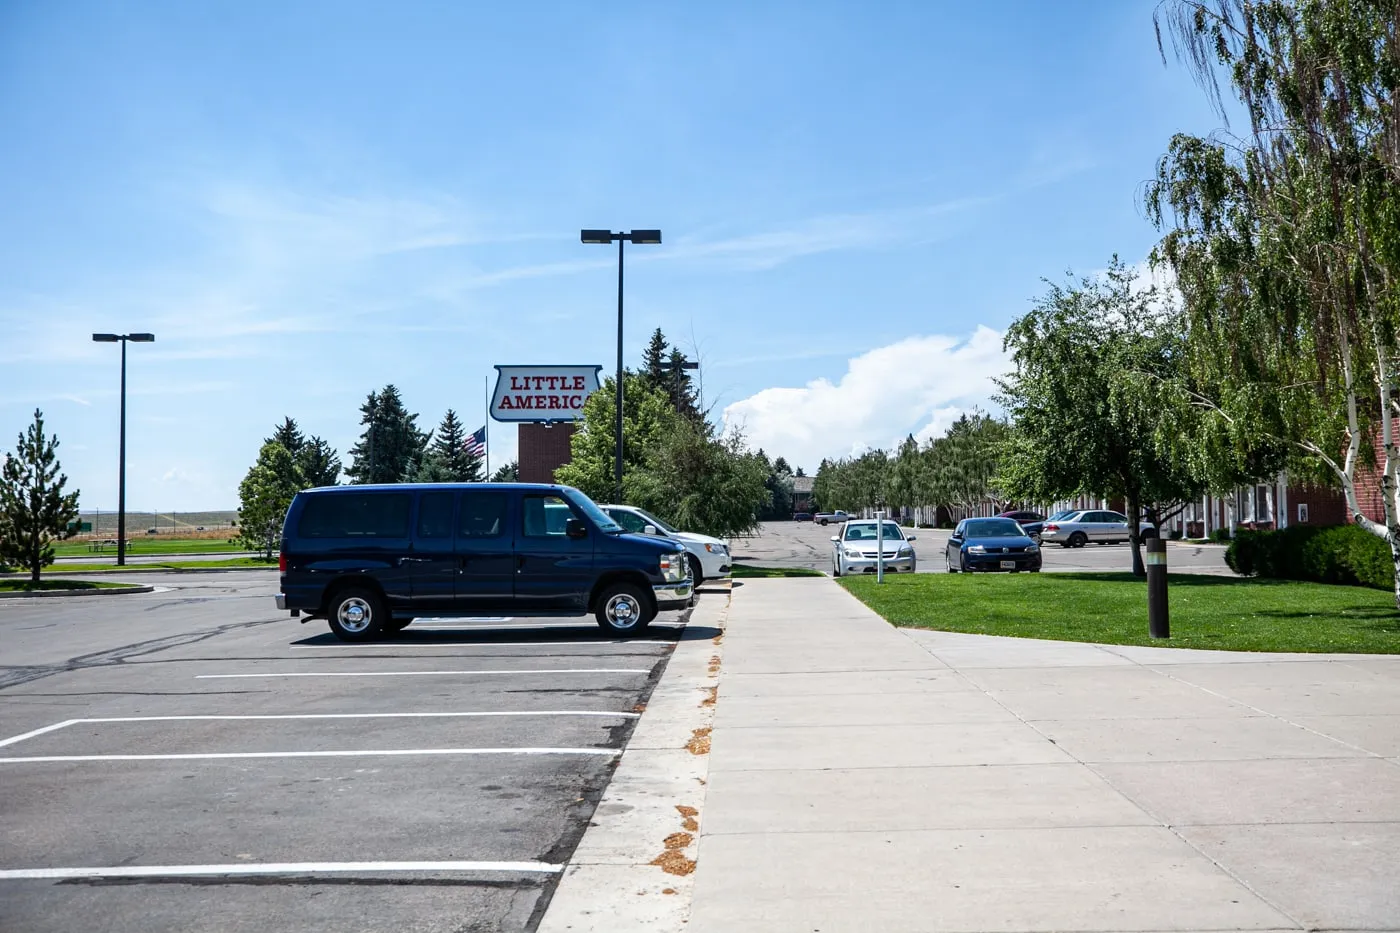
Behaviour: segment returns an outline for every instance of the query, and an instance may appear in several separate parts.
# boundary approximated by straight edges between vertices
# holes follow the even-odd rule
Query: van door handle
[[[404,557],[399,560],[400,565],[411,563],[424,563],[432,561],[428,558]]]

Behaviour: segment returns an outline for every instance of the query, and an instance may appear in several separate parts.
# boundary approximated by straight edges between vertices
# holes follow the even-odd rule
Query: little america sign
[[[572,421],[581,419],[584,400],[598,388],[601,365],[567,366],[497,366],[498,377],[489,412],[493,419],[505,422],[549,422]]]

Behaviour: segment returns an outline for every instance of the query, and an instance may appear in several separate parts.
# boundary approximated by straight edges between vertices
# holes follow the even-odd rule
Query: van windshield
[[[623,533],[622,527],[588,497],[577,490],[571,488],[567,488],[562,491],[562,495],[577,509],[588,517],[601,532],[608,533]]]

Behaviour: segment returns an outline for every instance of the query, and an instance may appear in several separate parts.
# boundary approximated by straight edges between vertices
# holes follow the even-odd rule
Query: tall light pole
[[[121,342],[121,350],[119,457],[119,481],[117,566],[125,566],[126,535],[125,530],[125,468],[126,462],[125,439],[126,415],[126,342],[154,342],[154,335],[149,333],[134,333],[132,334],[93,334],[92,339],[96,342]]]
[[[623,245],[626,240],[638,244],[661,244],[661,230],[634,230],[629,233],[584,228],[581,232],[581,241],[586,244],[609,244],[615,240],[618,244],[618,308],[615,439],[615,501],[621,505],[623,501],[622,481],[623,477],[623,404],[624,400],[623,377],[623,282],[624,259]]]

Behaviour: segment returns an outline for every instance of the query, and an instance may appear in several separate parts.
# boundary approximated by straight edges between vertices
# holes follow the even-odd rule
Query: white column
[[[1289,522],[1288,481],[1286,470],[1278,475],[1275,526],[1279,530],[1287,527]]]
[[[1202,506],[1202,537],[1209,539],[1211,531],[1211,512],[1210,508],[1211,500],[1209,495],[1203,497]]]

